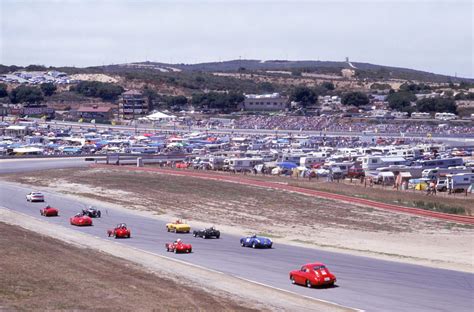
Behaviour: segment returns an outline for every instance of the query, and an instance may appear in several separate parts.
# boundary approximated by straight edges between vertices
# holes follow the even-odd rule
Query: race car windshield
[[[316,271],[321,269],[325,269],[327,267],[323,266],[314,266],[313,269],[314,270]]]

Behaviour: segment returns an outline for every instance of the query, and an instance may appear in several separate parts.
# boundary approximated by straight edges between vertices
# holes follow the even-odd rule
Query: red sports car
[[[92,226],[92,219],[88,216],[86,216],[80,213],[79,213],[74,216],[70,218],[70,223],[71,225],[82,226]]]
[[[40,209],[40,214],[43,216],[48,216],[46,217],[53,216],[58,216],[58,212],[59,212],[57,208],[50,207],[49,205],[42,209]]]
[[[309,288],[316,286],[321,286],[325,285],[332,286],[336,282],[336,278],[327,268],[323,263],[316,262],[303,265],[300,270],[291,271],[289,275],[291,280],[292,284],[297,284],[304,285]]]
[[[109,237],[113,236],[116,238],[130,238],[131,234],[131,232],[130,230],[125,223],[121,223],[117,225],[116,226],[113,230],[108,230],[107,232]]]
[[[168,252],[181,253],[191,253],[192,251],[192,245],[190,244],[184,244],[179,238],[178,240],[172,243],[166,243],[165,246]]]

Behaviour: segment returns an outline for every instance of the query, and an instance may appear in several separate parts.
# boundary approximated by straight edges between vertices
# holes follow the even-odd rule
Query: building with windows
[[[130,90],[122,93],[121,98],[119,104],[119,119],[126,120],[131,120],[146,116],[149,112],[149,104],[147,99],[141,91],[135,90]]]
[[[288,108],[288,97],[282,96],[278,93],[273,93],[271,94],[265,94],[259,95],[251,94],[245,95],[245,99],[241,106],[242,109],[248,111],[277,111],[284,110]]]
[[[87,120],[106,121],[110,121],[113,117],[113,107],[109,106],[104,106],[95,104],[91,106],[81,106],[77,109],[76,113],[76,117],[80,119]]]

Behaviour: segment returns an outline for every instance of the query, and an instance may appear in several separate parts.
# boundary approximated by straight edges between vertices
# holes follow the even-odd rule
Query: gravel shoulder
[[[473,272],[473,227],[438,220],[391,212],[283,191],[232,183],[146,172],[132,172],[119,170],[91,168],[52,170],[18,175],[14,174],[2,175],[5,181],[33,185],[77,197],[86,202],[107,203],[117,208],[131,209],[141,213],[148,213],[163,220],[179,217],[192,221],[194,226],[217,226],[226,232],[238,235],[255,232],[272,237],[279,242],[377,258],[469,272]]]

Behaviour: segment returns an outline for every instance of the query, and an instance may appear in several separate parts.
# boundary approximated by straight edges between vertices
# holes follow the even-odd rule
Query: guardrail
[[[140,158],[143,163],[159,163],[172,161],[185,161],[191,154],[106,154],[108,155],[103,155],[91,157],[86,157],[84,161],[91,161],[96,163],[101,162],[105,162],[105,164],[113,164],[117,165],[124,164],[136,163]]]

